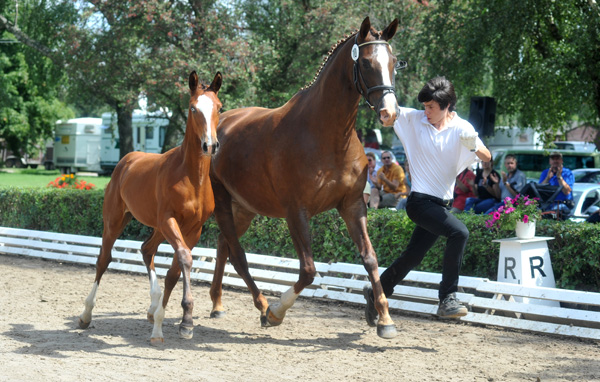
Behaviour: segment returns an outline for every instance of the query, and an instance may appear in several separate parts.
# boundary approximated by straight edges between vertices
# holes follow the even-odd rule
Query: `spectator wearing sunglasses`
[[[372,187],[371,194],[371,207],[376,208],[383,208],[396,207],[398,200],[396,195],[400,198],[405,198],[409,195],[404,171],[401,166],[394,162],[389,151],[383,151],[382,157],[383,166],[378,170],[374,181],[376,191]]]

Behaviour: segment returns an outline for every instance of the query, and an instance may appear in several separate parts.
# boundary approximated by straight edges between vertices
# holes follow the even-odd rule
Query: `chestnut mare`
[[[189,75],[189,85],[191,94],[185,136],[181,145],[163,154],[132,152],[123,157],[116,167],[106,188],[103,209],[104,228],[100,253],[96,266],[96,278],[91,292],[85,302],[85,308],[79,319],[79,326],[84,329],[89,326],[100,280],[112,259],[111,253],[114,243],[133,216],[144,225],[154,228],[152,234],[143,244],[141,249],[150,279],[151,304],[148,310],[148,319],[154,324],[151,340],[152,345],[163,342],[162,324],[166,306],[173,288],[183,271],[183,317],[179,329],[179,337],[188,339],[193,337],[193,299],[190,287],[190,272],[192,264],[191,248],[195,246],[200,237],[203,224],[213,212],[215,206],[209,175],[211,156],[218,151],[219,145],[216,135],[216,130],[222,105],[217,96],[222,83],[222,76],[218,71],[209,87],[199,83],[196,71]],[[166,239],[174,249],[173,262],[166,276],[164,295],[160,291],[154,265],[154,257],[160,243]]]
[[[275,109],[253,107],[232,110],[222,114],[218,130],[221,149],[212,162],[210,175],[216,202],[215,216],[221,231],[218,243],[216,267],[210,292],[213,305],[210,317],[219,317],[225,313],[221,300],[224,269],[228,258],[251,291],[256,308],[260,310],[262,327],[280,325],[287,310],[291,307],[302,290],[313,282],[316,273],[309,231],[309,219],[319,213],[336,208],[345,222],[351,237],[357,246],[373,286],[376,307],[379,314],[376,330],[381,337],[392,338],[398,333],[388,311],[388,303],[380,284],[377,259],[367,232],[367,209],[362,197],[367,175],[367,159],[355,129],[358,106],[362,95],[378,114],[381,124],[391,126],[396,117],[397,102],[394,91],[394,68],[396,60],[387,41],[392,38],[398,28],[398,20],[394,20],[384,31],[372,29],[367,17],[358,31],[334,46],[313,83],[300,91],[283,106]],[[248,228],[256,214],[272,217],[285,218],[300,262],[299,278],[295,285],[282,294],[278,302],[270,306],[249,274],[245,253],[238,239]]]

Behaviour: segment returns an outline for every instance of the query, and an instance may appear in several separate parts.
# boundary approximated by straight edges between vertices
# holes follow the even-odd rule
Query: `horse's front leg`
[[[154,260],[155,255],[160,244],[164,239],[159,230],[155,229],[150,237],[143,243],[141,248],[144,262],[146,266],[150,284],[150,292],[151,302],[147,312],[147,318],[149,322],[154,323],[154,315],[156,311],[161,303],[162,292],[158,282],[158,280],[155,269]]]
[[[193,308],[194,304],[191,289],[190,275],[193,259],[189,248],[184,240],[179,227],[174,218],[170,218],[161,226],[161,230],[166,240],[171,244],[175,251],[172,265],[167,274],[165,281],[165,289],[161,303],[155,313],[155,322],[151,339],[151,343],[159,343],[165,341],[162,332],[162,323],[165,313],[165,309],[169,299],[170,294],[180,275],[183,275],[183,294],[182,301],[183,315],[179,330],[180,337],[186,339],[191,339],[193,336]]]
[[[267,320],[268,326],[273,326],[280,325],[284,318],[287,310],[291,308],[302,290],[313,282],[316,273],[311,246],[311,241],[309,227],[309,219],[302,210],[290,215],[286,219],[291,236],[300,262],[299,277],[298,281],[288,290],[281,295],[279,301],[269,306],[267,313]]]
[[[377,335],[383,338],[394,338],[397,334],[397,330],[389,314],[388,302],[381,285],[380,280],[377,257],[369,238],[367,229],[366,206],[362,198],[347,207],[338,209],[347,226],[349,233],[359,250],[366,270],[367,270],[372,287],[374,298],[375,306],[379,315],[377,323]]]

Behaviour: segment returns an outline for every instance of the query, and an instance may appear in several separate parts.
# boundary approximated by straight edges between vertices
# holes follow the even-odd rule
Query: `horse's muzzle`
[[[205,141],[202,145],[203,154],[214,155],[218,152],[220,145],[220,144],[218,141],[210,145],[208,145]]]

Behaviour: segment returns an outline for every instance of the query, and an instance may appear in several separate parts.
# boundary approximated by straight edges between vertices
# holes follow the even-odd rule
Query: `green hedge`
[[[1,188],[0,193],[0,226],[95,236],[102,236],[102,218],[103,190],[90,191],[25,188]],[[537,224],[536,235],[555,237],[549,243],[555,277],[558,287],[594,291],[600,291],[600,224],[561,222],[543,220]],[[502,231],[491,231],[485,227],[486,216],[467,214],[462,214],[458,217],[465,222],[471,234],[466,248],[461,274],[495,279],[498,265],[499,244],[491,240],[514,236],[514,232]],[[329,211],[311,219],[312,245],[315,261],[361,263],[360,257],[337,211]],[[414,225],[404,211],[378,210],[369,210],[368,221],[369,234],[381,266],[389,266],[407,244]],[[296,257],[294,248],[284,220],[257,216],[241,241],[247,252],[287,257]],[[440,272],[445,239],[440,237],[417,270]],[[204,226],[199,246],[215,248],[219,231],[215,221],[211,216]],[[134,220],[127,227],[121,238],[135,240],[145,240],[152,230]]]

